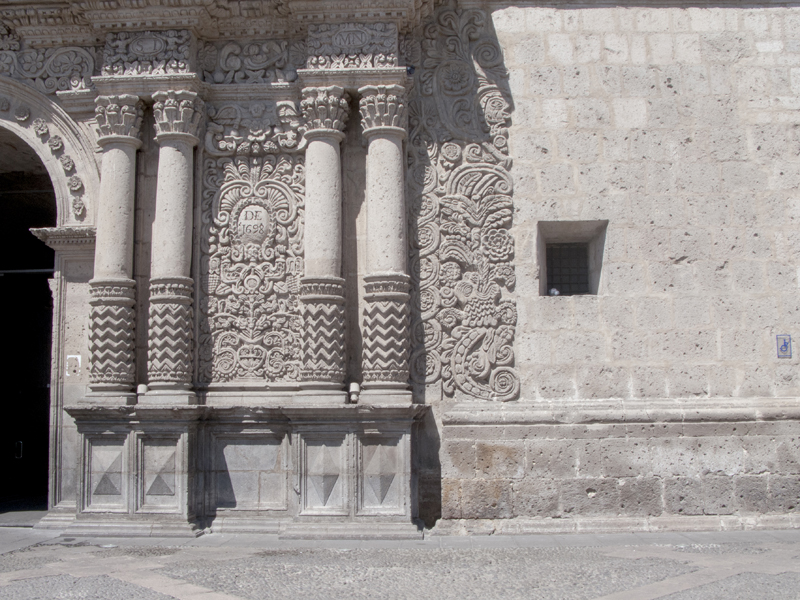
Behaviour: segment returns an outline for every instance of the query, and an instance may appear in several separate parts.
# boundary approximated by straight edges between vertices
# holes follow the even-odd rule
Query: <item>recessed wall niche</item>
[[[572,295],[589,294],[596,295],[602,292],[603,279],[602,274],[603,258],[608,220],[594,220],[592,221],[539,221],[538,226],[537,255],[539,267],[539,291],[541,296],[556,295]],[[551,289],[556,289],[559,293],[551,293]]]

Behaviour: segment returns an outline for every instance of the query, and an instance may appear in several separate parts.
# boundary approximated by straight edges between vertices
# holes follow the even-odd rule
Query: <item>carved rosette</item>
[[[343,383],[345,373],[344,306],[344,279],[331,277],[329,278],[305,278],[301,280],[300,296],[303,318],[303,367],[301,371],[302,379],[307,382],[326,382],[339,385]]]
[[[364,317],[363,374],[364,388],[369,389],[388,387],[405,387],[409,377],[409,286],[410,278],[405,274],[385,273],[365,276],[365,302]]]
[[[192,296],[193,282],[191,278],[177,277],[152,279],[150,283],[150,301],[148,347],[148,377],[151,388],[160,384],[178,384],[189,385],[192,381],[192,357],[193,323]]]
[[[305,120],[306,138],[313,132],[319,131],[324,132],[342,132],[349,116],[349,95],[345,93],[343,88],[338,86],[304,88],[301,109]]]
[[[134,332],[135,320],[135,281],[124,280],[94,280],[90,282],[91,304],[89,341],[90,359],[90,384],[93,390],[108,390],[129,391],[134,383],[134,368],[135,346]]]
[[[364,135],[368,136],[380,133],[394,133],[405,136],[406,130],[406,110],[404,98],[405,88],[398,85],[388,86],[366,86],[359,89],[361,96],[359,106],[363,121]]]
[[[140,140],[140,131],[144,108],[143,102],[135,95],[120,95],[118,96],[99,96],[96,100],[95,116],[98,127],[98,135],[101,145],[104,138],[118,137],[129,138]]]
[[[178,91],[161,91],[153,94],[153,109],[157,138],[166,134],[184,134],[196,137],[203,112],[204,104],[196,93],[184,90]]]

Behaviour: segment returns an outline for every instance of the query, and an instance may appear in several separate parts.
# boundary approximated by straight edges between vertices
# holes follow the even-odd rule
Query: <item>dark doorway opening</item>
[[[52,276],[55,254],[29,232],[29,228],[56,226],[56,202],[52,184],[40,160],[23,141],[6,132],[0,132],[0,266],[0,379],[3,383],[0,394],[3,415],[0,421],[0,473],[3,483],[0,487],[0,525],[4,520],[1,515],[19,511],[38,511],[47,509],[48,482],[51,336],[52,332],[52,299],[48,281]]]

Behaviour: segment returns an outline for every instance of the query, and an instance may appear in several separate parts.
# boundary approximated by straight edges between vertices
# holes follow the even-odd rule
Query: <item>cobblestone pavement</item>
[[[702,533],[440,537],[408,542],[282,541],[273,536],[207,535],[194,540],[81,538],[66,537],[27,528],[0,528],[0,600],[66,599],[183,600],[239,600],[296,597],[305,600],[344,598],[397,599],[407,598],[446,599],[497,598],[639,600],[662,598],[673,600],[716,599],[800,599],[800,530]]]

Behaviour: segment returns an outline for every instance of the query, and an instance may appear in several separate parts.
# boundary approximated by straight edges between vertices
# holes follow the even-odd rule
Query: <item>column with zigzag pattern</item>
[[[99,134],[98,143],[103,149],[100,198],[98,209],[94,276],[90,283],[91,303],[89,342],[90,352],[90,387],[94,395],[109,395],[113,397],[130,394],[135,381],[134,357],[136,345],[134,341],[136,285],[133,279],[134,199],[137,149],[141,146],[140,129],[144,106],[136,95],[99,96],[96,101],[96,119]]]
[[[196,135],[204,105],[196,93],[188,91],[170,91],[153,93],[156,140],[160,147],[156,199],[156,214],[153,228],[148,341],[148,385],[155,402],[194,402],[191,391],[193,376],[192,343],[193,339],[193,318],[192,301],[193,281],[190,277],[193,213],[194,147],[199,141]]]
[[[360,109],[364,128],[363,134],[368,142],[366,192],[367,214],[367,263],[368,273],[365,277],[365,303],[363,329],[363,351],[362,362],[363,386],[367,394],[402,392],[408,388],[409,368],[409,277],[407,273],[406,242],[406,221],[403,141],[406,135],[405,88],[399,84],[361,87]]]

